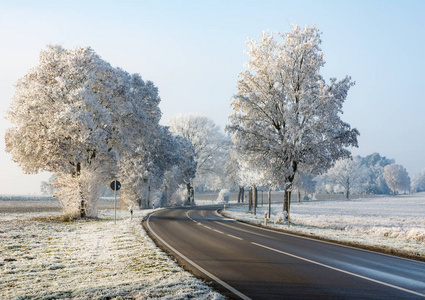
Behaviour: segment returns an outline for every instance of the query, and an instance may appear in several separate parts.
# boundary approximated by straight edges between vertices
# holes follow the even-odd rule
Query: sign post
[[[116,193],[119,189],[120,191],[121,183],[119,181],[115,180],[111,182],[110,187],[114,192],[114,224],[116,224],[116,203],[117,205],[116,197]]]

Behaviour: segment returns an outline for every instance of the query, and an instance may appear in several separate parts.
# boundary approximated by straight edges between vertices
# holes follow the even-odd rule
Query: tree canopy
[[[7,150],[26,173],[35,173],[42,171],[57,173],[55,183],[58,190],[57,195],[64,206],[64,210],[83,217],[95,215],[100,186],[119,176],[124,178],[123,194],[127,196],[129,201],[140,201],[144,171],[155,174],[156,186],[161,186],[165,171],[179,164],[181,160],[193,161],[193,157],[187,156],[183,158],[181,154],[190,152],[179,150],[180,146],[188,148],[165,128],[159,125],[161,114],[159,107],[160,100],[157,89],[151,81],[144,82],[139,74],[130,74],[105,62],[89,47],[79,47],[68,50],[60,46],[49,46],[40,53],[40,63],[17,82],[15,92],[6,117],[14,126],[8,129],[5,138]],[[186,165],[185,177],[193,177],[194,173]]]
[[[172,132],[185,138],[191,143],[195,151],[196,173],[194,180],[194,186],[200,189],[220,189],[225,183],[224,169],[226,162],[229,158],[229,151],[231,142],[229,138],[223,134],[213,120],[205,116],[191,113],[184,115],[180,114],[175,116],[169,120],[170,128]]]
[[[409,191],[410,189],[410,185],[411,181],[409,176],[406,170],[403,166],[396,164],[389,164],[391,165],[387,165],[384,169],[383,176],[384,177],[386,182],[389,187],[393,192],[394,196],[395,195],[397,191]]]
[[[358,131],[341,120],[342,106],[353,83],[349,76],[339,81],[332,77],[328,85],[320,74],[320,70],[325,64],[321,47],[320,31],[314,26],[301,27],[292,25],[292,31],[284,34],[276,33],[280,40],[276,40],[273,34],[264,31],[257,41],[249,39],[247,42],[249,49],[247,53],[250,59],[246,64],[246,70],[240,73],[237,86],[238,90],[231,103],[234,113],[229,117],[232,124],[226,128],[231,133],[236,147],[241,153],[245,153],[258,165],[267,170],[268,177],[281,178],[280,184],[285,186],[285,190],[289,192],[297,172],[308,172],[315,175],[323,172],[332,166],[337,159],[350,156],[350,152],[346,147],[357,146]],[[286,197],[284,208],[289,213],[289,201],[290,193],[285,193]]]

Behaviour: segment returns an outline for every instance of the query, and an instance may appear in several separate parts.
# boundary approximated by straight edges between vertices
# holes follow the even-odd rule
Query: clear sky
[[[131,73],[140,73],[144,79],[153,81],[159,90],[162,101],[160,107],[163,113],[163,125],[172,116],[178,113],[195,112],[209,116],[222,128],[228,123],[231,97],[236,91],[236,81],[247,59],[245,42],[248,37],[256,39],[263,30],[285,32],[290,30],[290,24],[306,25],[315,24],[321,31],[326,63],[323,73],[325,78],[351,76],[357,83],[349,92],[342,119],[360,131],[359,148],[353,150],[353,154],[365,156],[377,152],[403,165],[411,176],[417,175],[425,166],[425,74],[425,1],[267,1],[160,1],[109,1],[103,0],[41,1],[0,0],[0,194],[39,194],[41,180],[47,180],[50,174],[24,175],[5,151],[4,133],[11,125],[3,118],[14,93],[14,83],[38,63],[39,52],[48,44],[60,44],[64,47],[90,46],[106,61]]]

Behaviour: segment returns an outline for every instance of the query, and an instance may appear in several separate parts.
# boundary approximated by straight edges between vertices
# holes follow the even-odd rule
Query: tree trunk
[[[252,209],[252,189],[251,186],[248,190],[248,199],[249,211],[253,210]]]
[[[347,186],[346,191],[346,199],[349,200],[350,194],[350,187],[351,187],[350,183],[350,179],[348,178],[347,177],[346,188]]]
[[[148,209],[150,206],[150,196],[151,188],[149,183],[148,188]]]
[[[241,194],[242,200],[241,202],[244,203],[245,197],[245,191],[244,187],[241,187],[242,191],[242,196]]]
[[[190,204],[191,204],[191,194],[190,183],[188,183],[186,184],[187,192],[187,203]]]
[[[298,203],[302,202],[301,201],[301,193],[299,189],[298,190]]]
[[[192,204],[195,204],[194,199],[194,189],[192,183],[190,186],[190,195]]]
[[[287,221],[289,222],[290,205],[291,191],[285,189],[284,196],[284,201],[283,212],[287,211]]]
[[[241,187],[239,187],[238,198],[237,204],[238,203],[242,202],[239,200],[241,200],[241,196],[242,192],[241,191]]]
[[[271,187],[269,184],[268,197],[268,217],[270,220],[271,212]]]
[[[80,181],[77,182],[79,182],[78,186],[80,197],[80,218],[86,218],[87,216],[87,210],[86,206],[87,204],[82,188],[83,190],[83,188],[80,183]],[[78,178],[81,174],[81,164],[79,161],[76,166],[76,171],[75,176]]]
[[[258,197],[256,196],[258,196],[257,192],[257,188],[258,187],[254,186],[254,215],[256,215],[256,210],[258,202]]]
[[[291,190],[293,186],[293,182],[296,174],[297,172],[298,163],[294,161],[293,161],[292,165],[293,173],[292,175],[285,178],[285,182],[284,186],[285,190],[284,197],[284,203],[283,212],[287,211],[287,216],[288,226],[289,224],[290,204],[291,196]]]

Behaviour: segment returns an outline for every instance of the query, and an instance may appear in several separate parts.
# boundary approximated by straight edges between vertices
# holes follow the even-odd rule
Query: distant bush
[[[230,198],[230,191],[227,189],[222,189],[219,193],[218,197],[217,198],[217,202],[223,202],[228,203]]]

